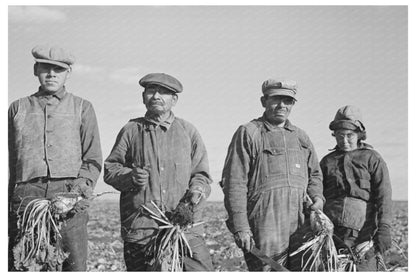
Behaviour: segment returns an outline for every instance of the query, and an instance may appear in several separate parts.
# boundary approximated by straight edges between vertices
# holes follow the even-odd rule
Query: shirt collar
[[[261,118],[262,122],[263,120],[264,127],[265,127],[267,131],[271,131],[276,130],[281,127],[277,127],[269,122],[267,120],[264,114],[263,115]],[[287,119],[283,127],[284,128],[290,131],[294,131],[295,129],[294,127],[288,119]]]
[[[369,149],[371,149],[369,150],[374,149],[373,146],[364,142],[361,142],[357,145],[357,149],[351,150],[353,151],[358,150]],[[337,145],[334,148],[330,149],[327,150],[332,151],[337,151],[344,152],[346,151],[341,151]]]
[[[64,97],[66,93],[66,91],[65,87],[63,87],[59,90],[53,94],[50,94],[46,92],[40,87],[37,93],[35,95],[39,97],[42,97],[53,96],[60,100],[62,100]]]
[[[158,122],[150,117],[149,113],[147,111],[144,117],[145,121],[148,123],[155,125],[155,127],[159,126],[165,129],[166,130],[168,130],[172,124],[175,118],[175,117],[173,113],[174,112],[170,112],[170,114],[168,118],[164,121],[162,122]]]

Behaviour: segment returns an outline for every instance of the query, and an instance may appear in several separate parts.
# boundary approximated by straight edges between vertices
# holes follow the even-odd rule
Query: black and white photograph
[[[9,272],[67,271],[98,272],[150,271],[242,272],[271,271],[344,272],[409,272],[408,203],[412,178],[410,133],[411,113],[409,81],[409,5],[405,2],[374,4],[357,3],[340,5],[274,4],[270,2],[232,4],[224,3],[112,3],[18,4],[10,1],[4,8],[7,22],[3,36],[4,74],[4,114],[8,108],[7,156],[2,165],[8,183],[7,198],[7,252],[1,257]]]

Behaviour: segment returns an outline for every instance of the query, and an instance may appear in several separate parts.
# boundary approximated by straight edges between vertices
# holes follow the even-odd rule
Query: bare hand
[[[149,174],[148,170],[140,168],[141,167],[134,167],[132,171],[132,180],[135,186],[136,186],[140,189],[142,189],[148,186],[149,182]]]

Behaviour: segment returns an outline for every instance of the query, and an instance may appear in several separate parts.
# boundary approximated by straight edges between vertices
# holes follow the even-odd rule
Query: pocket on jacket
[[[369,180],[365,179],[361,179],[360,178],[359,183],[360,188],[368,190],[371,188],[371,184]]]
[[[365,179],[358,179],[356,182],[356,186],[351,186],[351,190],[350,195],[354,197],[362,199],[366,201],[369,200],[370,197],[371,185],[370,181]]]
[[[351,197],[346,197],[344,198],[331,200],[326,203],[324,210],[325,214],[329,217],[334,224],[338,226],[341,226],[355,230],[360,231],[364,225],[366,218],[367,203],[363,200]]]
[[[303,154],[301,150],[293,149],[288,149],[289,169],[291,174],[300,176],[305,177],[306,173],[305,163],[303,158]]]
[[[177,183],[182,184],[188,185],[188,184],[190,180],[190,164],[188,163],[175,163],[175,179]]]
[[[265,147],[263,151],[265,159],[264,160],[267,164],[266,163],[265,168],[267,168],[267,173],[272,175],[279,174],[284,174],[286,166],[285,151],[283,148],[281,148]]]
[[[367,203],[364,201],[360,199],[350,197],[346,197],[344,200],[344,206],[342,218],[342,226],[357,230],[360,231],[363,226],[365,222],[366,216],[366,209]]]

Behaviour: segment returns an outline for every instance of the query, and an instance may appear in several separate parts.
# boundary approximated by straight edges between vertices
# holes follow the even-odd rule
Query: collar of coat
[[[263,123],[264,126],[267,131],[271,131],[276,130],[280,128],[282,128],[274,125],[267,121],[264,114],[263,115],[260,119]],[[287,118],[283,127],[284,128],[290,131],[295,131],[295,128]]]
[[[148,113],[145,114],[144,118],[147,123],[148,127],[150,126],[148,125],[152,125],[156,128],[158,125],[166,130],[168,130],[172,124],[175,118],[173,112],[170,112],[170,114],[168,118],[164,121],[162,122],[158,122],[154,120],[150,117]]]

